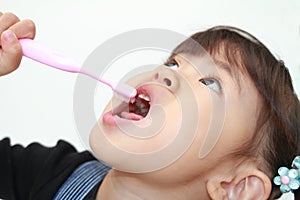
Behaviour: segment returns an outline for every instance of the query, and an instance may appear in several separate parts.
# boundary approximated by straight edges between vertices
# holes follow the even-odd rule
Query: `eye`
[[[217,79],[213,78],[205,78],[198,80],[203,84],[210,88],[211,89],[212,89],[219,94],[223,91],[222,90],[220,83]]]
[[[168,61],[164,64],[169,68],[172,69],[174,69],[174,70],[179,68],[179,65],[175,59],[172,59]]]

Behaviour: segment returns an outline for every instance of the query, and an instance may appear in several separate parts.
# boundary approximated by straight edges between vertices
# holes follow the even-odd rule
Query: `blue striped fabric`
[[[84,163],[78,167],[64,183],[55,195],[54,200],[83,200],[84,198],[93,188],[95,186],[102,180],[111,168],[99,161],[94,160]]]

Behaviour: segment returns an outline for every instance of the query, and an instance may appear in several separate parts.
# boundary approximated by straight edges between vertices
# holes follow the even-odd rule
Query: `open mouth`
[[[117,112],[113,112],[114,114],[121,118],[129,120],[133,120],[137,121],[142,119],[146,117],[149,112],[150,108],[150,100],[151,100],[148,94],[143,90],[138,90],[136,95],[135,98],[131,99],[131,101],[120,106],[120,108],[115,110]]]

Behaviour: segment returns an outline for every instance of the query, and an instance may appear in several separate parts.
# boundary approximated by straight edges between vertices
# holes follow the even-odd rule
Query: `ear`
[[[236,170],[231,174],[226,177],[215,177],[208,180],[206,187],[209,195],[211,199],[218,199],[235,200],[237,199],[250,200],[254,199],[259,200],[263,200],[268,199],[270,194],[272,185],[270,180],[267,175],[253,166],[250,170],[248,165],[247,168]]]

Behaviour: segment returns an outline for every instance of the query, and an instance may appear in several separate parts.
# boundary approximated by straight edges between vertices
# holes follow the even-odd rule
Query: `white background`
[[[5,12],[9,11],[18,15],[21,19],[30,18],[36,23],[37,31],[36,40],[44,44],[68,54],[75,58],[81,64],[93,50],[103,42],[115,35],[138,28],[164,28],[173,30],[188,36],[197,31],[216,25],[230,25],[240,27],[255,35],[284,60],[290,70],[297,93],[300,95],[300,1],[296,0],[283,1],[275,0],[263,0],[241,1],[237,0],[223,1],[212,0],[208,1],[194,0],[177,1],[171,0],[131,1],[113,0],[101,1],[91,0],[87,1],[55,0],[0,0],[0,11]],[[13,143],[21,143],[26,145],[34,141],[40,142],[47,146],[55,145],[57,139],[64,139],[72,143],[81,151],[85,148],[77,134],[76,128],[73,117],[73,96],[74,86],[77,76],[47,67],[27,59],[23,59],[20,69],[9,75],[0,78],[0,139],[7,136],[11,138]],[[112,93],[106,88],[95,93],[95,112],[98,117]],[[165,59],[165,55],[160,57],[155,57],[157,64]],[[146,64],[141,56],[136,56],[135,60],[139,60],[140,63]],[[122,67],[127,68],[128,61]]]

